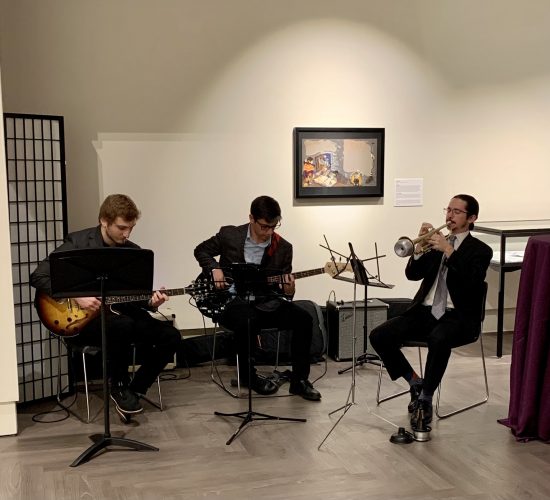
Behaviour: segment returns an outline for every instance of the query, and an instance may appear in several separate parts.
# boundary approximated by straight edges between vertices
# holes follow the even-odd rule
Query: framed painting
[[[385,128],[294,128],[295,198],[374,197],[382,197],[384,189],[384,148]]]

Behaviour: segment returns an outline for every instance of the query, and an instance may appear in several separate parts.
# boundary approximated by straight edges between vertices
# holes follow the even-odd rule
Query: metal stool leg
[[[438,392],[436,405],[435,410],[436,415],[441,419],[447,418],[470,409],[481,405],[487,402],[489,398],[489,390],[486,367],[482,334],[480,334],[479,338],[483,372],[484,378],[485,393],[484,397],[480,400],[476,402],[469,404],[458,409],[447,413],[440,413],[439,410],[440,406],[441,384],[438,388]]]
[[[164,409],[162,400],[162,396],[160,384],[160,376],[157,376],[156,383],[157,381],[158,402],[153,401],[145,395],[142,395],[142,399],[148,402],[148,403],[161,411]],[[137,346],[134,344],[132,344],[132,364],[131,368],[132,380],[135,376],[136,372],[136,358]]]
[[[90,423],[91,419],[90,418],[90,413],[89,394],[88,385],[87,370],[85,354],[83,351],[82,353],[83,372],[84,376],[84,383],[86,400],[87,418],[87,423]]]
[[[61,345],[64,345],[67,350],[68,355],[71,359],[69,361],[71,369],[74,374],[74,369],[72,360],[74,351],[58,338],[58,383],[57,404],[84,423],[91,423],[92,419],[91,414],[91,410],[89,396],[89,392],[85,351],[81,351],[83,370],[83,376],[85,393],[86,403],[86,420],[71,408],[72,404],[67,406],[62,402],[61,397],[62,388],[61,387]],[[75,382],[74,392],[75,390],[75,403],[78,396],[78,388]]]
[[[240,398],[242,393],[241,392],[241,385],[239,369],[239,357],[237,352],[236,358],[237,376],[237,391],[236,393],[229,389],[225,384],[222,379],[217,366],[215,358],[216,349],[216,345],[217,335],[219,332],[216,327],[213,336],[213,342],[211,364],[211,369],[210,376],[212,381],[221,389],[232,397],[235,398]]]
[[[163,407],[162,396],[160,385],[160,377],[157,377],[157,383],[158,395],[159,407],[160,411],[163,411]]]

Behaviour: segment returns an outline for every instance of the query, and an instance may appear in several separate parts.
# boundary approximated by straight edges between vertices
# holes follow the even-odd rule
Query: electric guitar
[[[37,292],[35,303],[38,315],[43,325],[54,334],[62,336],[75,336],[91,321],[100,314],[100,310],[94,311],[83,309],[79,306],[75,299],[68,298],[62,299],[55,299],[43,292]],[[161,292],[169,296],[174,296],[187,294],[192,295],[195,299],[199,299],[208,292],[212,288],[211,284],[204,282],[193,282],[193,284],[185,288],[169,289],[162,289]],[[112,311],[116,313],[112,308],[114,304],[142,301],[151,299],[153,292],[147,294],[123,296],[114,296],[106,297],[105,303],[110,306]]]
[[[215,321],[218,321],[220,315],[224,310],[227,303],[231,301],[233,297],[229,292],[227,288],[223,289],[216,289],[212,281],[210,293],[204,295],[199,298],[195,297],[197,307],[204,316],[211,318]],[[299,279],[326,273],[333,278],[344,271],[353,272],[352,268],[350,263],[334,263],[329,260],[324,267],[292,273],[290,273],[295,279]],[[265,278],[268,284],[279,284],[283,283],[283,275],[279,274],[277,275],[269,276]],[[200,279],[205,279],[203,274]],[[226,280],[230,283],[231,279]]]

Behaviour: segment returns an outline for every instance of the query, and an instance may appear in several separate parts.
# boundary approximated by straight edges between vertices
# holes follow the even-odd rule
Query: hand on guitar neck
[[[162,286],[160,290],[158,290],[154,291],[152,296],[149,301],[149,306],[154,307],[152,308],[157,308],[160,306],[169,299],[168,295],[167,295],[162,291],[166,289]]]

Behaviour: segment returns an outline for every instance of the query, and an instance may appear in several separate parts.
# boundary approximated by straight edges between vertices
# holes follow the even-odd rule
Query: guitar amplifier
[[[352,360],[353,334],[353,301],[345,302],[328,301],[326,306],[329,341],[328,346],[329,355],[337,361]],[[368,339],[369,334],[374,328],[387,320],[388,305],[377,299],[368,299],[367,304],[367,327],[365,332],[364,326],[365,322],[365,314],[364,301],[356,301],[356,318],[355,331],[356,341],[355,352],[356,356],[364,353],[375,354]]]

